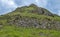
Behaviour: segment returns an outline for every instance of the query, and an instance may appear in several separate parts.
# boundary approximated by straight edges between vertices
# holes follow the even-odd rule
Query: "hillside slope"
[[[40,8],[33,4],[29,5],[31,6],[26,6],[19,8],[18,8],[14,11],[8,14],[1,16],[0,17],[0,21],[1,19],[0,23],[2,21],[3,21],[3,23],[0,24],[3,24],[4,22],[4,19],[6,22],[6,24],[13,25],[21,26],[28,27],[33,27],[45,29],[58,29],[59,31],[60,27],[60,17],[57,16],[53,14],[47,10],[43,8]]]
[[[7,37],[10,36],[10,37],[21,37],[22,35],[25,35],[25,33],[27,33],[27,35],[22,37],[35,37],[36,36],[36,37],[40,37],[40,34],[39,31],[41,31],[42,30],[41,37],[45,37],[46,36],[46,37],[57,37],[57,36],[60,37],[59,35],[60,34],[60,17],[51,13],[50,11],[47,10],[47,9],[44,9],[44,8],[38,7],[36,5],[32,4],[29,6],[20,7],[20,8],[18,8],[14,11],[7,14],[3,15],[0,16],[0,28],[2,28],[0,29],[1,30],[0,32],[1,32],[0,34],[1,34],[0,36],[2,37],[2,34],[1,33],[4,31],[4,33],[3,33],[5,36],[3,36],[3,37],[7,36]],[[34,34],[33,34],[34,36],[31,35],[30,31],[32,32],[32,30],[35,30]],[[24,30],[24,31],[22,31],[21,36],[18,36],[20,34],[19,32],[21,31],[19,29]],[[5,35],[4,33],[5,33],[6,31],[9,31],[7,32],[8,34]],[[11,32],[11,36],[10,36],[9,32]],[[31,36],[28,36],[29,32]],[[14,32],[15,28],[17,31]],[[17,36],[15,36],[17,32]],[[15,35],[12,34],[13,32]],[[26,29],[27,29],[27,32],[26,32]],[[11,30],[13,31],[11,32]],[[52,33],[50,33],[50,32],[52,32]],[[22,34],[23,32],[24,34]],[[28,30],[31,29],[31,30]],[[5,30],[6,29],[6,31]],[[9,30],[9,29],[11,29]],[[49,32],[49,31],[51,31]],[[37,32],[35,33],[35,32]],[[51,34],[53,34],[51,35]],[[2,29],[2,30],[1,29]],[[46,30],[45,29],[46,29]],[[19,31],[18,30],[19,30]],[[43,31],[44,30],[44,31]],[[17,31],[18,31],[18,32]],[[25,32],[24,31],[25,31]],[[46,31],[47,31],[47,32]],[[16,32],[16,33],[15,33]],[[46,32],[46,33],[45,32]],[[49,33],[49,34],[48,33]],[[9,35],[8,35],[9,34]],[[57,35],[56,35],[57,34]],[[48,36],[47,36],[48,35]]]

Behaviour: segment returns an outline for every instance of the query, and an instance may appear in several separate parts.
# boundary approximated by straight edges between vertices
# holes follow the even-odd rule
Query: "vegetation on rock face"
[[[0,16],[0,37],[60,37],[59,33],[60,35],[60,17],[54,14],[53,14],[49,11],[43,8],[39,7],[35,6],[37,5],[31,4],[30,6],[26,6],[18,8],[14,11],[7,14],[3,15]]]

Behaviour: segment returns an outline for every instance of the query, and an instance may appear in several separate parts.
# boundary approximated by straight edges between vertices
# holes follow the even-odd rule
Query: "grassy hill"
[[[46,9],[39,7],[35,6],[37,5],[32,4],[29,6],[24,6],[16,9],[16,10],[4,15],[1,15],[0,18],[0,37],[60,37],[60,16],[53,14],[49,11]]]

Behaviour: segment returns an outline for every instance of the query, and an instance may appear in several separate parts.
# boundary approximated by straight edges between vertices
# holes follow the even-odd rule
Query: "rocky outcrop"
[[[20,27],[20,26],[25,27],[32,27],[44,29],[55,29],[60,30],[60,22],[58,21],[51,20],[47,19],[40,20],[32,18],[24,17],[25,18],[19,17],[21,18],[16,17],[15,19],[9,22],[10,25],[14,25],[13,24]]]

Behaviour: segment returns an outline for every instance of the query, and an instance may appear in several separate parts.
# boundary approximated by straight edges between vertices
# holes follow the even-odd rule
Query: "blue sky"
[[[60,15],[60,0],[0,0],[0,15],[3,14],[5,14],[14,10],[18,7],[24,6],[27,5],[31,5],[29,4],[33,3],[39,6],[40,7],[46,8],[47,9],[53,13],[56,14]]]

